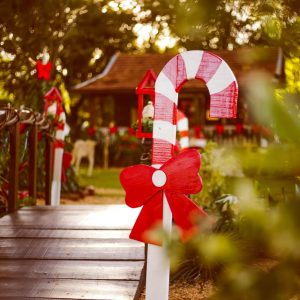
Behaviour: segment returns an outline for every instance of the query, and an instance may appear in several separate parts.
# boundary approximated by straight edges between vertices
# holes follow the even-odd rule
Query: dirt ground
[[[171,285],[170,287],[169,296],[169,300],[203,300],[207,299],[207,297],[211,296],[213,292],[213,284],[209,281],[205,283],[196,283],[192,284],[184,283],[176,283]],[[143,292],[139,300],[145,300],[145,293]]]

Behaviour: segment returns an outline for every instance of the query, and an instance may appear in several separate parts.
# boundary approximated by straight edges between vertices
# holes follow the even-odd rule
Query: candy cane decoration
[[[177,120],[176,124],[178,133],[179,133],[179,142],[180,148],[181,150],[185,149],[189,147],[189,138],[188,134],[189,128],[188,118],[186,117],[184,113],[179,110],[177,110]]]
[[[234,75],[226,62],[216,55],[205,51],[188,51],[180,54],[171,59],[165,66],[160,73],[155,84],[155,111],[153,129],[153,139],[152,166],[158,168],[172,157],[173,148],[176,142],[176,111],[178,100],[178,93],[184,83],[191,79],[197,79],[205,82],[209,91],[210,97],[210,116],[220,118],[235,118],[237,109],[238,87],[237,82]],[[163,248],[155,245],[149,244],[148,248],[147,265],[146,294],[146,300],[168,300],[169,280],[170,265]],[[166,198],[164,194],[163,203],[163,227],[166,232],[170,233],[172,226],[172,215]]]
[[[65,129],[66,121],[66,116],[62,104],[62,100],[61,96],[59,92],[56,88],[52,88],[45,96],[46,101],[45,106],[45,116],[49,115],[54,118],[55,128],[55,141],[53,144],[54,151],[53,168],[53,176],[51,190],[51,205],[59,205],[60,203],[61,182],[62,170],[63,157],[64,149],[64,140],[66,133]]]

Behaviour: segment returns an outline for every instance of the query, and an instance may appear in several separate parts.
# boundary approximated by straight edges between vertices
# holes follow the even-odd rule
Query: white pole
[[[169,295],[169,287],[170,265],[169,257],[168,257],[165,246],[162,247],[150,244],[148,246],[147,262],[146,283],[146,300],[167,300]],[[163,194],[163,229],[167,234],[171,234],[172,224],[172,216],[170,208],[167,200],[165,194]]]
[[[51,205],[53,206],[60,205],[61,187],[62,166],[63,162],[63,157],[64,149],[60,147],[59,148],[55,148],[54,154],[53,171],[53,176],[51,190]],[[61,141],[63,142],[65,137],[65,131],[60,129],[56,131],[56,135],[55,136],[56,140]],[[65,124],[65,114],[63,111],[60,115],[59,120],[64,122]]]
[[[62,166],[63,154],[64,150],[63,148],[56,148],[54,152],[54,161],[53,176],[51,190],[51,205],[53,206],[60,205],[61,184]]]

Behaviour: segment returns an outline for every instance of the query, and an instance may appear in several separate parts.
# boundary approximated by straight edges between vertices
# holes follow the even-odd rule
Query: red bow
[[[50,76],[52,67],[52,63],[50,62],[46,63],[48,64],[43,64],[42,62],[38,60],[36,63],[36,65],[37,75],[38,79],[43,80],[43,79],[48,81],[49,79],[50,81]]]
[[[186,240],[192,236],[197,230],[197,222],[200,217],[206,216],[204,210],[192,202],[186,195],[198,193],[202,187],[202,181],[199,175],[200,161],[200,153],[196,150],[192,149],[183,152],[169,160],[158,169],[144,165],[138,165],[126,168],[121,172],[120,181],[126,192],[126,204],[133,208],[144,205],[130,234],[130,238],[147,243],[160,245],[160,241],[154,240],[148,232],[162,225],[162,216],[163,192],[165,194],[173,216],[174,221],[178,227],[182,240]]]

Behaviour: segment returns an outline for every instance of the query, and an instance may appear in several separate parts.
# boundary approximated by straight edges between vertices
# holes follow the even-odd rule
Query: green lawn
[[[79,184],[86,187],[87,186],[92,185],[96,188],[118,189],[122,189],[122,187],[119,181],[119,175],[122,169],[115,168],[109,169],[107,169],[95,168],[91,177],[87,176],[87,168],[85,167],[81,167],[80,170],[78,178],[79,178]]]

